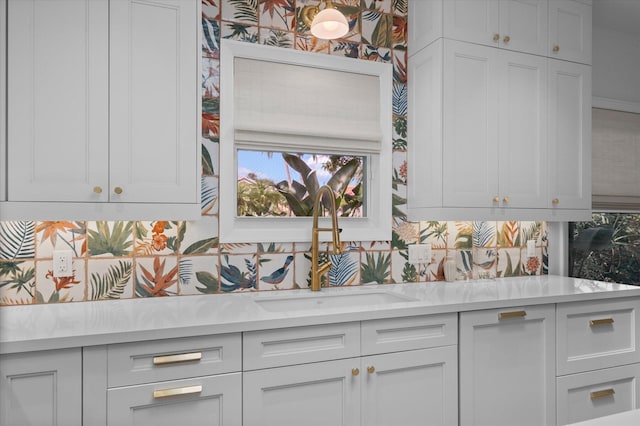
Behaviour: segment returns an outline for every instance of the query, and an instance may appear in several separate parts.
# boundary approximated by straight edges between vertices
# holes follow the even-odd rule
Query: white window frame
[[[391,239],[392,215],[392,99],[393,69],[391,64],[320,54],[223,39],[221,43],[221,55],[220,76],[221,84],[220,127],[219,238],[221,243],[288,242],[307,242],[311,240],[312,218],[308,217],[237,217],[237,149],[257,149],[249,143],[238,143],[235,138],[234,105],[234,59],[237,57],[374,76],[379,80],[380,125],[381,141],[379,153],[363,153],[350,149],[348,145],[340,152],[325,152],[319,145],[316,153],[323,153],[365,156],[367,163],[365,169],[365,218],[339,218],[339,225],[343,230],[341,236],[342,241],[385,241]],[[320,226],[331,226],[329,218],[320,218]],[[331,237],[330,233],[320,233],[321,241],[328,241]],[[309,152],[308,147],[301,147],[300,152]],[[321,84],[331,84],[325,81]]]

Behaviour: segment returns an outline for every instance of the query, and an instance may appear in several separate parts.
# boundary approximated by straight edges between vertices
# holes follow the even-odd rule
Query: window
[[[391,231],[391,175],[392,65],[228,40],[222,40],[221,67],[220,189],[220,242],[227,243],[270,241],[281,242],[310,241],[311,222],[308,205],[313,196],[315,183],[322,185],[321,170],[339,177],[325,180],[335,190],[340,206],[340,226],[344,229],[341,238],[346,241],[389,240]],[[256,157],[262,156],[261,166],[279,163],[283,169],[266,171],[252,170]],[[303,165],[319,159],[324,160],[325,169],[307,170]],[[251,201],[261,192],[270,199],[262,204]],[[335,181],[350,174],[348,181],[338,185]],[[302,202],[307,207],[298,209],[297,202]],[[290,172],[288,178],[278,174]]]
[[[595,210],[592,221],[569,223],[569,257],[568,276],[636,285],[640,285],[640,114],[593,108],[593,206]]]

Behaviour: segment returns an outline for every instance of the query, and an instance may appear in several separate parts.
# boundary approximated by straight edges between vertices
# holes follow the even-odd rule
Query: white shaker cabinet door
[[[541,305],[513,308],[466,312],[460,314],[459,368],[460,382],[460,426],[510,426],[514,425],[525,426],[555,425],[556,419],[555,384],[555,305]]]
[[[361,374],[359,357],[347,359],[259,370],[243,373],[243,426],[249,426],[352,426],[360,424],[360,390]]]
[[[546,54],[552,58],[588,64],[592,63],[592,6],[573,0],[549,0],[549,47]]]
[[[490,46],[499,46],[499,11],[500,9],[498,0],[443,0],[444,32],[444,37],[456,40],[482,44]]]
[[[154,203],[169,200],[176,203],[194,203],[198,198],[198,142],[198,74],[198,26],[197,2],[193,0],[149,0],[144,2],[128,0],[111,0],[110,5],[110,118],[111,122],[110,147],[110,198],[116,202],[145,202]]]
[[[362,401],[363,425],[370,426],[458,426],[458,413],[457,346],[446,346],[442,347],[362,357]]]
[[[8,201],[105,201],[109,194],[94,192],[93,187],[107,188],[108,184],[109,123],[108,118],[108,2],[104,0],[81,1],[73,0],[8,0],[7,90]]]
[[[504,50],[500,52],[500,100],[498,112],[499,128],[499,167],[500,205],[504,207],[525,208],[539,208],[547,204],[547,59],[539,56],[518,53]]]
[[[444,78],[443,159],[442,165],[443,187],[443,207],[494,207],[493,198],[499,195],[498,178],[498,96],[499,50],[473,44],[444,40]]]
[[[591,209],[591,67],[575,63],[549,59],[549,199],[546,205],[552,208],[579,209]]]
[[[500,0],[500,47],[511,50],[540,55],[546,55],[548,48],[548,4],[547,0]]]
[[[80,348],[62,350],[22,353],[0,356],[0,424],[4,426],[23,426],[27,425],[42,426],[80,426],[82,422],[82,364]]]

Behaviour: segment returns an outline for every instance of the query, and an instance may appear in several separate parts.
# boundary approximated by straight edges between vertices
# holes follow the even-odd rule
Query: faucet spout
[[[342,250],[339,235],[341,230],[338,226],[338,222],[336,210],[336,199],[333,191],[328,185],[324,185],[318,189],[314,203],[313,212],[312,243],[312,272],[310,289],[313,291],[319,291],[321,288],[321,277],[327,272],[331,265],[330,261],[319,264],[319,232],[332,232],[332,238],[333,254],[340,254]],[[319,228],[318,222],[319,211],[321,207],[321,201],[324,195],[328,196],[330,203],[330,212],[332,220],[332,228]]]

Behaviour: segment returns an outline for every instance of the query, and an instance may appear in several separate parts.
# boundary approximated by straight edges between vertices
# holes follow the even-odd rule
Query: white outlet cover
[[[53,276],[57,278],[60,277],[69,277],[73,276],[73,267],[72,262],[73,254],[71,250],[53,250]]]
[[[528,240],[526,244],[527,250],[527,257],[535,257],[536,255],[536,251],[535,240]]]
[[[415,264],[424,263],[429,263],[431,259],[431,244],[412,244],[408,246],[409,256],[409,263]]]

